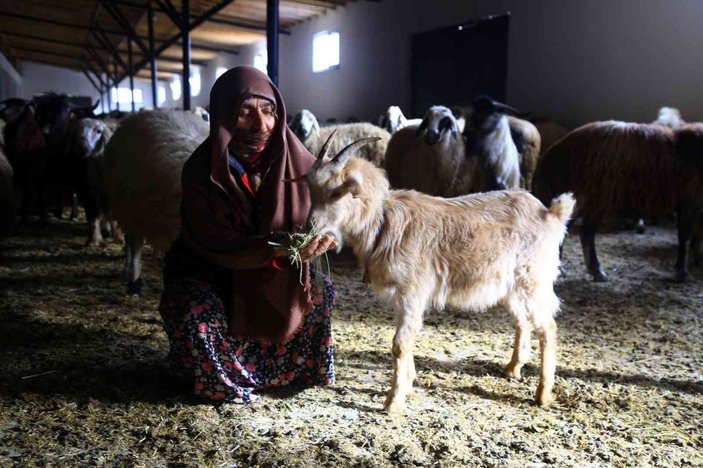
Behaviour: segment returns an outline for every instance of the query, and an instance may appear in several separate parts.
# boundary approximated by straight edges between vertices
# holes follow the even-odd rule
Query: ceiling
[[[106,72],[118,77],[126,77],[129,66],[128,39],[132,34],[133,63],[136,77],[150,78],[149,59],[149,32],[148,9],[150,4],[154,12],[154,47],[157,52],[158,79],[164,80],[182,72],[182,47],[178,37],[180,29],[174,21],[181,23],[182,0],[44,0],[0,0],[0,49],[17,67],[26,60],[87,72],[95,81]],[[242,46],[266,39],[267,0],[190,0],[191,63],[202,64],[213,58],[219,53],[237,54]],[[288,35],[290,27],[344,5],[351,0],[279,0],[279,32]]]

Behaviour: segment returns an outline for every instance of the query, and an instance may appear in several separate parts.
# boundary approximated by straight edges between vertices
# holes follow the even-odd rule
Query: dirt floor
[[[392,417],[380,411],[390,379],[390,349],[394,316],[361,282],[361,274],[348,254],[331,258],[332,275],[340,294],[334,317],[337,385],[323,388],[286,388],[267,393],[262,401],[247,406],[203,404],[189,397],[189,386],[169,376],[165,362],[167,343],[157,311],[160,288],[160,257],[147,250],[145,295],[140,301],[123,295],[121,247],[112,243],[102,248],[84,249],[87,224],[53,220],[48,228],[25,227],[0,243],[0,466],[346,466],[369,467],[398,466],[703,466],[703,269],[692,269],[698,281],[680,285],[672,281],[676,240],[672,226],[654,227],[641,237],[628,230],[599,235],[597,243],[610,283],[591,283],[583,269],[577,237],[572,234],[565,245],[566,275],[556,289],[564,304],[558,320],[560,339],[554,405],[545,411],[531,402],[537,383],[537,340],[533,338],[533,357],[522,382],[507,381],[500,374],[511,353],[513,330],[509,319],[501,309],[478,313],[449,310],[428,312],[416,352],[417,386],[406,416]]]

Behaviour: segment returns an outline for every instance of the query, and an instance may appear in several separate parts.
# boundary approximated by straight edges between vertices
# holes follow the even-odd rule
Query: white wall
[[[351,115],[370,120],[393,103],[409,110],[411,96],[410,81],[410,35],[511,10],[508,59],[508,104],[551,117],[573,126],[590,121],[611,118],[636,121],[652,121],[661,105],[679,107],[686,120],[703,120],[703,95],[700,91],[703,75],[700,59],[703,35],[703,0],[444,0],[440,2],[421,0],[385,0],[381,2],[354,2],[294,28],[291,36],[281,36],[280,73],[281,87],[290,114],[307,107],[322,120],[333,117],[343,121]],[[317,74],[311,72],[312,34],[325,29],[337,29],[341,36],[341,68]]]
[[[90,96],[93,101],[99,98],[98,93],[88,80],[83,73],[63,68],[46,65],[37,63],[24,61],[22,65],[22,85],[18,97],[27,99],[31,99],[34,94],[50,91],[71,95],[82,96]]]
[[[22,80],[21,76],[11,63],[7,59],[4,54],[0,53],[0,100],[4,100],[13,97],[17,97],[20,92],[20,88],[22,84]]]

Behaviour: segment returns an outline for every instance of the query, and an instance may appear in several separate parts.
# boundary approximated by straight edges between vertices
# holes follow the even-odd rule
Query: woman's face
[[[250,97],[243,102],[240,108],[237,123],[237,130],[241,130],[245,132],[266,133],[272,132],[276,125],[276,111],[275,104],[267,99],[258,97]]]

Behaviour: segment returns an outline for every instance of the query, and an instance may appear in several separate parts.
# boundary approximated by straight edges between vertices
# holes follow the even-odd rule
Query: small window
[[[260,50],[254,57],[253,66],[258,69],[264,73],[267,73],[267,50]]]
[[[335,31],[323,31],[316,33],[313,37],[313,72],[321,72],[333,68],[339,67],[340,61],[340,40],[339,33]]]
[[[172,98],[175,101],[180,99],[182,90],[181,87],[181,82],[179,78],[175,78],[169,85],[171,90]]]
[[[164,104],[166,100],[166,90],[164,86],[160,85],[158,87],[158,97],[157,95],[158,103],[159,105]]]
[[[111,99],[119,104],[132,104],[130,88],[124,87],[118,88],[111,88]],[[141,104],[143,99],[142,90],[140,89],[134,89],[134,100],[135,104]]]
[[[217,67],[216,70],[216,79],[217,79],[228,70],[226,67]]]
[[[193,68],[189,80],[191,96],[199,96],[201,89],[201,77],[199,69]]]

